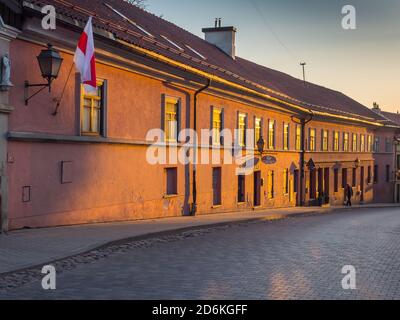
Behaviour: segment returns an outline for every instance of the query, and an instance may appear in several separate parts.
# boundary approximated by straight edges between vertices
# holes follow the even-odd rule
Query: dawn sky
[[[261,64],[290,74],[299,78],[303,77],[299,61],[307,62],[307,80],[333,89],[341,91],[369,107],[376,101],[386,110],[395,112],[400,109],[400,92],[399,87],[400,65],[400,0],[351,0],[345,1],[335,0],[203,0],[148,0],[147,10],[168,20],[203,38],[201,28],[213,25],[215,17],[222,17],[224,26],[232,25],[238,28],[237,41],[237,55]],[[341,25],[342,18],[341,9],[346,4],[352,4],[357,9],[357,30],[344,30]]]

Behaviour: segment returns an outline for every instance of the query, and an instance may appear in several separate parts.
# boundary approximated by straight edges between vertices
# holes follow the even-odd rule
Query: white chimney
[[[202,32],[205,33],[205,40],[210,43],[216,46],[228,55],[234,60],[236,56],[236,49],[235,45],[236,31],[237,31],[235,27],[221,27],[221,19],[217,18],[215,21],[215,28],[206,28],[202,29]]]

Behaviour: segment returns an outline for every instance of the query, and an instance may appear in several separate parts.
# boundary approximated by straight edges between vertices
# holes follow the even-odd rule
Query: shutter
[[[182,100],[179,98],[177,101],[177,134],[176,138],[178,143],[180,142],[179,140],[179,136],[181,131],[182,125],[182,120],[181,122],[182,116]],[[182,142],[186,142],[184,139]],[[185,137],[182,138],[185,139]]]
[[[223,137],[223,132],[225,128],[225,110],[223,107],[221,110],[221,146],[224,146],[225,142],[224,135]]]
[[[165,94],[162,94],[161,99],[161,125],[160,127],[162,131],[162,137],[161,137],[163,142],[165,142],[165,115],[166,109],[165,111],[166,105],[166,98]]]
[[[82,110],[83,105],[82,100],[82,94],[81,89],[82,91],[81,85],[80,74],[76,72],[75,77],[75,90],[76,94],[75,98],[76,110],[76,131],[77,135],[81,136],[82,134],[82,127],[81,129],[82,123],[82,115],[83,117]]]
[[[239,146],[239,138],[240,134],[239,129],[239,121],[240,113],[241,112],[237,111],[237,116],[236,131],[235,140],[236,140],[234,144],[235,146]]]
[[[101,135],[105,138],[107,138],[107,107],[108,97],[107,93],[108,85],[107,79],[103,81],[102,90],[102,95],[101,100],[102,98],[101,105]]]
[[[247,140],[248,136],[247,132],[249,128],[249,119],[248,121],[249,116],[247,112],[245,115],[246,116],[245,123],[245,140],[244,142],[246,143],[244,143],[247,148],[248,146]]]
[[[209,145],[212,146],[213,146],[213,124],[214,110],[214,106],[211,106],[210,109],[210,130]]]

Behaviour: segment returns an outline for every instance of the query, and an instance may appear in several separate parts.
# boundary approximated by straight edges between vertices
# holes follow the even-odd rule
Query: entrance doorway
[[[360,180],[360,201],[363,202],[364,202],[364,197],[365,181],[365,168],[363,167],[361,167]]]
[[[221,168],[213,168],[213,205],[215,206],[219,206],[222,204],[221,195]]]
[[[400,184],[397,184],[396,187],[395,201],[396,203],[400,203]]]
[[[323,195],[324,187],[324,179],[323,170],[324,169],[320,168],[318,170],[318,197],[321,197]]]
[[[254,207],[258,207],[261,206],[261,171],[258,171],[254,172]]]
[[[316,198],[316,181],[317,183],[316,176],[316,170],[314,169],[312,170],[310,170],[310,200],[315,200]]]
[[[324,171],[324,191],[325,199],[324,199],[326,204],[328,204],[330,201],[330,168],[325,168]]]

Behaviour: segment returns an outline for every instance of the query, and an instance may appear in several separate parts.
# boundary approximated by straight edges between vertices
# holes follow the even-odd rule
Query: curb
[[[2,273],[0,273],[0,278],[9,276],[13,274],[35,269],[40,269],[45,265],[50,265],[65,260],[87,254],[94,251],[104,249],[112,246],[116,246],[131,242],[135,242],[174,235],[186,232],[206,229],[226,226],[244,224],[253,222],[270,221],[277,221],[289,218],[298,218],[318,215],[331,214],[336,212],[345,211],[345,212],[363,209],[379,209],[400,208],[400,206],[383,206],[347,207],[316,208],[316,210],[291,213],[275,213],[267,214],[262,217],[251,217],[239,220],[234,220],[222,222],[217,222],[195,226],[191,226],[164,231],[154,232],[132,237],[127,237],[117,240],[110,241],[108,242],[90,247],[81,252],[76,253],[43,263],[29,266]]]

